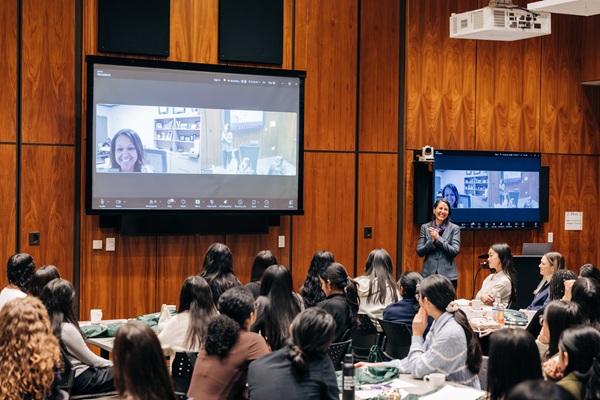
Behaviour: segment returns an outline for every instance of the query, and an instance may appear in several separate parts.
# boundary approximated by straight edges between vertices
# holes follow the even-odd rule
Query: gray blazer
[[[449,222],[442,235],[433,243],[428,230],[430,223],[422,224],[416,250],[419,257],[425,257],[424,263],[421,272],[423,278],[435,274],[440,274],[445,276],[452,280],[458,280],[458,274],[455,259],[460,250],[460,228],[454,224]]]

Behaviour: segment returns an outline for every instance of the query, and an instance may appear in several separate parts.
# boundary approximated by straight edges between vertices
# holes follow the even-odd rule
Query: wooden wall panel
[[[172,0],[171,5],[170,60],[203,63],[211,63],[216,64],[218,61],[218,0],[211,0],[192,2],[185,0]]]
[[[509,42],[477,41],[477,67],[476,148],[478,150],[531,151],[539,151],[539,114],[540,92],[540,38]]]
[[[0,49],[2,49],[2,56],[0,59],[0,92],[0,142],[16,142],[16,117],[17,91],[16,87],[17,79],[17,50],[18,0],[4,0],[0,9]]]
[[[13,145],[0,144],[0,159],[2,163],[0,169],[0,198],[4,199],[0,203],[0,231],[2,234],[2,239],[0,242],[0,265],[5,266],[9,257],[15,253],[16,247],[16,186],[17,182],[16,173],[16,147]],[[4,287],[7,283],[6,273],[0,273],[0,287]]]
[[[398,193],[396,189],[398,180],[398,154],[377,154],[369,153],[359,155],[358,182],[358,199],[357,208],[358,212],[357,241],[357,275],[363,275],[366,260],[370,252],[376,248],[384,248],[389,253],[393,260],[397,260],[396,247],[398,212]],[[371,226],[373,230],[373,237],[369,239],[364,238],[363,230],[364,226]]]
[[[582,59],[582,69],[581,78],[583,82],[596,81],[600,81],[600,41],[596,38],[600,37],[600,15],[596,15],[594,16],[586,17],[581,21],[583,26],[582,43],[582,48],[581,52],[583,56]]]
[[[600,154],[600,140],[598,140],[598,125],[592,113],[588,111],[589,104],[586,100],[581,84],[581,46],[574,46],[573,43],[581,43],[583,32],[580,18],[566,15],[552,14],[552,35],[542,37],[542,55],[541,76],[543,84],[541,90],[541,150],[545,153],[578,154]]]
[[[364,151],[373,151],[398,152],[398,109],[401,96],[399,92],[399,58],[401,34],[400,19],[400,2],[396,0],[370,0],[361,2],[360,74],[359,107],[359,150]]]
[[[103,319],[128,318],[157,311],[157,295],[159,284],[157,280],[157,241],[155,237],[123,237],[114,229],[98,229],[98,217],[87,217],[88,223],[82,235],[82,250],[80,297],[80,318],[84,320],[89,319],[89,309],[98,308],[103,309]],[[108,252],[104,250],[92,250],[92,239],[103,240],[108,237],[115,237],[115,252]]]
[[[448,149],[472,149],[474,145],[475,123],[475,86],[476,42],[472,40],[449,39],[449,18],[452,12],[461,12],[477,8],[475,1],[447,2],[449,1],[407,1],[405,101],[405,145],[407,149],[419,149],[426,145]]]
[[[293,240],[293,272],[295,285],[298,289],[304,280],[313,255],[320,250],[326,250],[332,252],[336,260],[344,265],[351,274],[354,268],[354,206],[355,186],[354,182],[355,156],[351,153],[311,152],[305,154],[305,179],[304,183],[305,191],[305,215],[292,217]]]
[[[74,249],[74,210],[75,204],[74,181],[75,149],[71,146],[39,146],[23,145],[22,150],[21,191],[21,224],[20,229],[21,251],[32,255],[38,265],[53,264],[58,268],[65,279],[72,280]],[[40,246],[29,246],[28,233],[33,231],[41,232]]]
[[[71,144],[75,143],[75,119],[74,115],[75,105],[75,8],[73,2],[68,0],[58,0],[50,2],[42,2],[31,0],[24,0],[23,5],[23,22],[22,27],[24,39],[22,45],[22,88],[24,101],[22,107],[22,125],[23,141],[29,143],[50,143]],[[27,99],[36,99],[28,102]]]
[[[305,103],[305,148],[312,150],[354,150],[356,142],[357,51],[358,19],[358,0],[327,2],[319,0],[297,0],[296,5],[295,52],[295,68],[307,71]]]

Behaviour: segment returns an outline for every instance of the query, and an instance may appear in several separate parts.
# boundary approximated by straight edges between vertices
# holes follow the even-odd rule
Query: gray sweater
[[[470,371],[467,366],[467,342],[463,328],[455,321],[454,314],[446,312],[433,323],[426,340],[419,336],[412,336],[410,351],[406,358],[399,360],[392,360],[383,364],[398,368],[401,373],[410,373],[413,378],[421,379],[426,375],[432,373],[444,373],[447,380],[475,388],[480,390],[480,382],[478,376]]]
[[[90,367],[107,367],[113,365],[112,361],[100,357],[93,353],[87,346],[78,329],[72,323],[62,323],[61,338],[66,348],[70,360],[73,366],[76,378],[78,376]]]

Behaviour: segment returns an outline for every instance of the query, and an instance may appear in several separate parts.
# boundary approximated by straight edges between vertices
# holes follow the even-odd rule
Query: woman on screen
[[[227,123],[223,125],[223,130],[221,136],[221,145],[223,156],[223,169],[227,169],[232,159],[232,140],[233,138],[232,133],[229,128],[229,124]]]
[[[449,278],[455,288],[457,287],[458,274],[455,259],[460,250],[460,228],[456,225],[450,222],[451,210],[450,203],[444,197],[436,201],[433,208],[433,216],[432,221],[421,226],[420,234],[416,250],[419,257],[426,257],[420,274],[425,277],[435,274],[440,274]]]
[[[457,188],[454,184],[450,183],[445,185],[442,191],[442,197],[446,199],[449,203],[451,208],[459,208],[460,206],[458,189]]]
[[[142,142],[138,134],[134,131],[130,129],[122,129],[116,133],[111,142],[110,149],[111,168],[118,170],[120,172],[151,172],[150,168],[144,164],[144,150]]]

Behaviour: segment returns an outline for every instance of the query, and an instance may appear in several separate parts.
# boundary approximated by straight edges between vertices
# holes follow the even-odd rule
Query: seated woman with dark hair
[[[516,272],[513,264],[512,255],[510,248],[506,243],[496,243],[489,248],[488,253],[488,262],[491,274],[486,277],[479,292],[476,294],[475,298],[480,300],[487,305],[492,305],[496,297],[500,297],[503,303],[507,306],[516,301],[516,289],[517,285],[516,278]]]
[[[255,319],[254,300],[250,292],[242,288],[231,288],[221,295],[217,307],[220,314],[209,323],[205,343],[198,355],[190,385],[187,395],[196,399],[208,400],[231,399],[247,399],[246,381],[248,365],[254,360],[268,353],[267,345],[263,337],[248,330]]]
[[[52,332],[47,312],[40,300],[35,297],[30,296],[23,298],[13,299],[0,312],[0,324],[2,331],[0,339],[0,398],[5,400],[38,399],[53,400],[63,399],[62,393],[55,388],[58,367],[62,364],[59,344],[57,339]],[[68,398],[65,393],[64,399]]]
[[[372,363],[358,362],[355,367],[381,365],[397,367],[401,373],[409,373],[415,378],[420,379],[431,373],[442,373],[447,376],[447,380],[480,389],[480,382],[478,376],[482,361],[482,351],[477,337],[469,324],[467,317],[454,300],[456,295],[453,285],[447,277],[438,274],[429,276],[423,280],[420,286],[419,302],[421,306],[412,323],[413,334],[409,353],[406,358],[382,363]],[[423,338],[429,315],[435,320],[426,339]]]
[[[522,381],[530,379],[542,379],[541,363],[537,347],[534,338],[524,330],[518,329],[502,329],[492,334],[490,338],[490,348],[487,381],[487,389],[490,396],[485,400],[502,400],[510,389]]]
[[[322,399],[339,400],[339,389],[337,385],[335,372],[329,356],[327,350],[333,339],[335,331],[335,322],[330,314],[323,310],[315,307],[301,312],[293,321],[290,328],[291,332],[290,343],[279,350],[258,359],[250,364],[248,375],[249,398],[258,400],[283,399],[289,400]]]
[[[254,298],[256,299],[260,296],[260,292],[261,282],[263,276],[266,269],[272,265],[278,265],[277,261],[274,255],[268,250],[261,250],[256,256],[253,262],[251,273],[251,281],[243,287],[252,293]]]
[[[318,251],[313,255],[306,278],[300,290],[300,294],[302,297],[306,308],[312,307],[322,301],[327,297],[323,291],[320,279],[321,273],[330,265],[335,262],[333,254],[327,251]]]
[[[45,285],[49,282],[53,280],[61,277],[58,269],[53,265],[45,265],[36,270],[33,274],[31,279],[31,283],[29,289],[29,294],[36,297],[39,297]]]
[[[587,320],[582,313],[579,305],[574,302],[565,302],[558,300],[554,300],[547,305],[542,320],[542,327],[539,335],[536,340],[542,361],[546,361],[551,357],[558,353],[558,344],[562,332],[568,328],[587,322]]]
[[[147,324],[137,321],[129,321],[117,330],[114,343],[113,356],[115,365],[114,370],[114,379],[116,387],[121,399],[128,400],[176,400],[175,394],[158,338]]]
[[[518,384],[512,389],[510,391],[505,398],[505,400],[576,400],[568,391],[552,382],[546,381],[542,379],[537,379],[535,380],[530,380],[524,381]]]
[[[359,308],[358,284],[349,277],[344,266],[338,263],[332,263],[325,271],[321,273],[320,278],[323,290],[327,298],[316,305],[331,314],[336,322],[336,329],[334,342],[338,342],[342,340],[347,332],[357,324],[357,316]]]
[[[414,317],[420,308],[419,303],[416,297],[417,293],[417,289],[423,279],[419,273],[415,272],[408,272],[403,274],[398,282],[402,299],[395,303],[390,304],[384,309],[383,318],[385,320],[404,323],[411,327]]]
[[[219,243],[214,243],[209,246],[206,252],[201,271],[199,275],[207,281],[212,290],[214,303],[217,304],[220,295],[230,288],[243,286],[233,272],[233,257],[231,251],[225,244]]]
[[[572,293],[571,300],[579,305],[583,314],[589,321],[591,325],[600,330],[600,283],[591,278],[583,277],[577,279],[573,285],[571,291]]]
[[[53,332],[63,346],[72,365],[75,375],[71,395],[109,392],[114,390],[112,362],[96,355],[89,349],[85,341],[85,335],[81,330],[74,311],[75,291],[73,285],[69,282],[61,278],[50,281],[43,289],[40,298],[46,307],[49,315]]]
[[[7,272],[8,284],[0,293],[0,309],[2,309],[5,303],[13,299],[25,297],[29,290],[31,279],[36,267],[33,259],[28,253],[19,253],[9,257],[7,264]]]
[[[293,281],[291,272],[285,267],[281,265],[272,265],[265,270],[264,279],[265,284],[261,286],[261,295],[264,290],[269,290],[265,294],[260,296],[256,303],[257,305],[257,317],[255,322],[251,328],[252,332],[260,333],[267,341],[271,350],[278,350],[284,346],[289,336],[289,327],[292,321],[301,311],[303,307],[302,299],[293,291]]]

